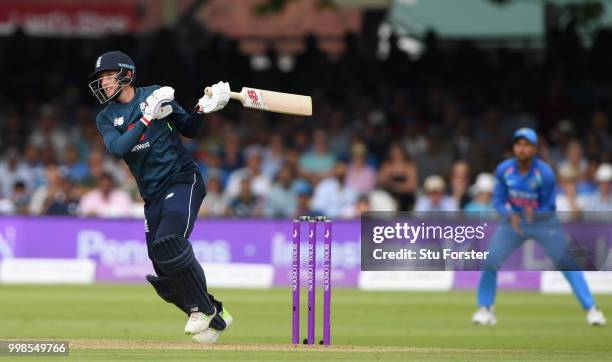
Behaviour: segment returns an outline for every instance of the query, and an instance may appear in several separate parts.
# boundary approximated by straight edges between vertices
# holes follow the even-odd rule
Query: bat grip
[[[234,92],[230,92],[230,98],[242,101],[243,99],[242,95],[240,93]],[[204,91],[204,94],[207,96],[212,96],[212,88],[210,87],[206,87]]]

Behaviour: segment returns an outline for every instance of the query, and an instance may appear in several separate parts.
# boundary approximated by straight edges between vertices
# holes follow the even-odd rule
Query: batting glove
[[[146,98],[142,112],[141,122],[143,122],[147,127],[153,119],[161,119],[173,111],[171,105],[161,106],[165,103],[168,103],[174,99],[174,88],[165,86],[155,90]]]
[[[225,107],[228,102],[230,98],[230,88],[229,83],[225,82],[220,82],[210,87],[210,92],[206,92],[204,96],[198,100],[196,107],[196,112],[201,113],[209,113],[217,111]]]
[[[155,115],[155,119],[162,119],[171,114],[173,111],[172,105],[168,104],[166,105],[161,107],[157,113]]]

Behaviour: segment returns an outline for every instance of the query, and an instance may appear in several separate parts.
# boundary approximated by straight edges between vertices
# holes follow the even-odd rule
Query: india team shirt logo
[[[124,121],[124,117],[119,117],[114,119],[113,126],[116,127],[123,125]]]
[[[537,188],[537,181],[535,179],[531,179],[528,184],[529,188],[532,189],[532,190]]]

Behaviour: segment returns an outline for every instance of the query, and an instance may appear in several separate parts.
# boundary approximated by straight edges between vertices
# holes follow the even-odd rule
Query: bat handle
[[[242,94],[240,93],[234,92],[230,92],[230,98],[238,100],[242,102],[244,100]],[[212,88],[210,87],[206,87],[204,91],[204,94],[207,96],[212,96]]]

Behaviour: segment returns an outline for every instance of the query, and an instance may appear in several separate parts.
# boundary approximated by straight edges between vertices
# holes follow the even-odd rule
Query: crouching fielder
[[[478,290],[478,304],[480,308],[473,316],[472,321],[478,324],[496,324],[496,319],[493,309],[496,291],[497,271],[505,259],[526,240],[531,238],[537,241],[556,265],[561,269],[582,307],[587,313],[587,322],[592,325],[604,325],[606,320],[603,314],[596,306],[583,274],[577,267],[572,258],[568,258],[565,235],[557,218],[554,214],[556,207],[555,203],[556,189],[555,176],[550,166],[536,157],[537,149],[537,134],[530,128],[521,128],[514,133],[513,158],[502,162],[496,169],[496,185],[494,191],[494,205],[502,219],[492,239],[488,249],[490,256],[483,268]]]
[[[194,255],[189,238],[201,204],[206,194],[204,182],[191,155],[182,144],[179,134],[191,138],[196,136],[201,123],[201,114],[216,111],[224,107],[229,99],[229,84],[220,82],[212,87],[212,95],[202,97],[197,103],[196,112],[189,114],[174,100],[174,89],[160,86],[134,87],[136,67],[130,57],[120,51],[110,51],[97,58],[94,71],[90,76],[89,87],[100,103],[107,106],[97,114],[96,124],[108,151],[126,162],[135,178],[141,195],[145,201],[145,229],[148,254],[157,275],[148,275],[147,279],[163,300],[174,304],[189,316],[184,331],[196,341],[203,343],[214,343],[222,332],[232,323],[232,317],[218,300],[208,293],[204,271]]]

